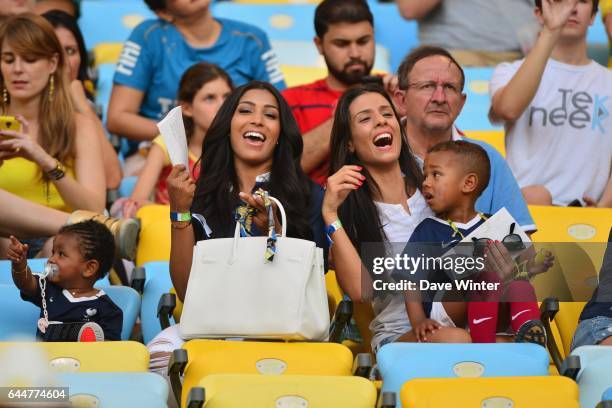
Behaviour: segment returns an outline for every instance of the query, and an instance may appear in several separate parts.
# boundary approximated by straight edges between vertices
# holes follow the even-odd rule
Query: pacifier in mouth
[[[59,275],[59,268],[57,264],[47,263],[46,262],[42,276],[43,277],[51,279]]]

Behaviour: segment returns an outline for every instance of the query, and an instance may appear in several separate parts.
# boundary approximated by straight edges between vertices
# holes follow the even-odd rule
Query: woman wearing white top
[[[415,228],[423,219],[432,214],[419,190],[423,176],[410,151],[405,134],[391,100],[384,90],[375,85],[365,85],[348,90],[339,101],[336,109],[331,138],[331,166],[322,211],[333,244],[331,248],[339,284],[347,295],[355,301],[372,301],[376,317],[369,326],[373,333],[372,346],[375,351],[384,344],[394,341],[416,341],[406,313],[404,297],[400,291],[392,295],[373,296],[372,278],[362,261],[366,254],[362,253],[362,243],[401,243],[401,250]],[[430,332],[425,341],[432,342],[470,342],[470,336],[465,330],[447,326],[442,322],[442,327]],[[444,310],[432,311],[432,317],[435,313],[439,320],[450,320]]]

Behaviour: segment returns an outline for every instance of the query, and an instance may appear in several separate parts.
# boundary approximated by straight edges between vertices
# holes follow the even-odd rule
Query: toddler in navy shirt
[[[11,235],[8,256],[12,263],[12,276],[16,286],[20,289],[22,298],[35,304],[41,308],[37,334],[43,341],[85,341],[120,340],[123,320],[122,310],[101,290],[94,288],[95,282],[105,276],[111,268],[115,252],[114,238],[105,226],[95,221],[90,220],[62,227],[54,238],[52,254],[45,269],[50,272],[46,278],[33,274],[27,264],[27,244],[23,244]]]

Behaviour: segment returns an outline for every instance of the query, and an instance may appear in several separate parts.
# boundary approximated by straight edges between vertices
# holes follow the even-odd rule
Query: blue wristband
[[[170,212],[170,220],[173,221],[190,221],[191,219],[191,213],[190,213]]]
[[[333,245],[333,241],[330,237],[338,230],[344,227],[339,219],[337,219],[328,226],[326,228],[326,234],[329,246],[331,247],[332,243]]]

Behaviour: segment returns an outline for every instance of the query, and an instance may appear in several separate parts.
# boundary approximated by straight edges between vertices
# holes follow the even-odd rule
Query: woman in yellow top
[[[90,119],[76,112],[70,94],[63,49],[51,25],[41,17],[28,13],[8,18],[0,28],[0,110],[3,115],[17,118],[19,130],[0,129],[0,161],[4,162],[0,169],[0,188],[23,198],[45,206],[64,211],[79,210],[88,210],[100,213],[104,210],[105,198],[105,181],[100,143],[94,126]]]

